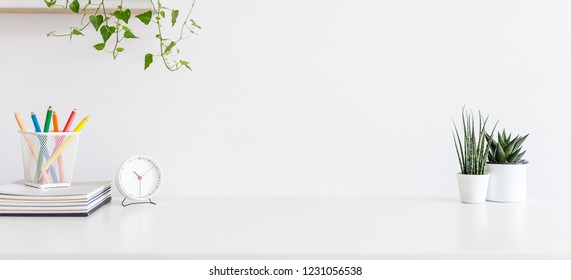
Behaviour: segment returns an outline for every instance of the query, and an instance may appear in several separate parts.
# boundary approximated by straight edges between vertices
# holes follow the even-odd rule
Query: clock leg
[[[155,202],[151,201],[150,197],[148,200],[149,201],[139,202],[135,202],[127,203],[126,205],[125,201],[128,199],[126,198],[125,197],[121,203],[123,207],[126,207],[131,205],[140,204],[147,204],[158,205]]]

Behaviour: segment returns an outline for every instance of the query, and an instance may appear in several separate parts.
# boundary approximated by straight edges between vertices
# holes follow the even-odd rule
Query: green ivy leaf
[[[73,29],[71,33],[74,35],[82,35],[82,36],[84,35],[81,31],[77,29]]]
[[[166,15],[164,11],[160,11],[160,14],[163,19],[164,17],[165,19]]]
[[[189,66],[189,62],[187,61],[181,60],[179,61],[181,65],[185,66],[186,68],[192,71],[191,67]]]
[[[88,18],[95,29],[97,32],[99,29],[104,20],[102,15],[92,15]]]
[[[73,0],[73,2],[71,3],[69,7],[72,12],[77,13],[78,13],[80,8],[80,4],[79,4],[78,0]]]
[[[147,11],[147,12],[140,14],[136,16],[140,21],[146,25],[148,25],[150,22],[152,17],[152,13],[151,11]]]
[[[169,53],[171,50],[176,44],[176,42],[172,41],[171,42],[166,48],[164,51],[164,53]]]
[[[202,27],[196,23],[193,19],[190,19],[191,23],[191,25],[197,28],[198,29],[202,29]]]
[[[133,31],[131,29],[124,25],[122,25],[122,29],[125,31]]]
[[[123,11],[119,10],[117,10],[112,13],[110,14],[120,20],[123,18]]]
[[[179,16],[179,10],[172,10],[171,13],[171,21],[173,27],[176,24],[178,16]]]
[[[128,22],[131,17],[131,10],[129,9],[127,9],[124,11],[125,23],[129,23]]]
[[[105,25],[100,28],[100,32],[102,36],[104,43],[108,42],[107,41],[111,36],[111,35],[115,33],[116,29],[115,27],[110,26],[106,25]]]
[[[112,15],[116,17],[118,19],[123,21],[128,24],[128,22],[131,16],[131,12],[130,9],[128,9],[124,11],[118,10],[112,13]]]
[[[50,1],[44,0],[44,1],[48,8],[51,8],[52,7],[56,4],[56,0]]]
[[[145,70],[152,64],[153,60],[153,55],[149,53],[148,52],[145,56],[145,61],[144,70]]]
[[[124,38],[135,39],[133,38],[138,38],[138,37],[134,35],[131,31],[125,31],[124,34]]]
[[[115,50],[119,53],[124,51],[124,48],[120,47],[119,47]]]
[[[97,44],[93,46],[96,50],[100,51],[104,49],[105,47],[105,43],[101,43]]]

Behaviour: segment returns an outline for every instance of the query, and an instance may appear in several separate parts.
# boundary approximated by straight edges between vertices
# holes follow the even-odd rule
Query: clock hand
[[[141,181],[143,177],[137,174],[137,172],[133,171],[137,176],[138,180]]]
[[[144,173],[141,177],[145,176],[148,172],[155,168],[154,166],[152,167]]]
[[[142,193],[142,181],[140,178],[139,182],[140,190],[140,194],[139,194],[141,197]]]

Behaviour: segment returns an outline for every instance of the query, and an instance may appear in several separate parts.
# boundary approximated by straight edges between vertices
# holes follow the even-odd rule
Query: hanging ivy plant
[[[58,4],[56,0],[43,0],[49,8],[61,8],[82,15],[79,27],[70,27],[69,33],[59,33],[52,31],[48,33],[48,37],[67,37],[71,40],[74,36],[82,36],[89,31],[97,32],[100,36],[100,42],[92,46],[96,51],[107,52],[115,59],[126,50],[122,45],[123,40],[130,40],[139,38],[136,34],[128,25],[133,19],[133,12],[129,9],[124,9],[122,0],[117,7],[110,7],[106,6],[105,0],[95,0],[102,2],[93,3],[89,0],[82,5],[78,0],[65,0],[65,4]],[[195,5],[195,0],[193,0],[190,9],[183,21],[179,21],[180,10],[167,7],[161,4],[161,0],[149,0],[151,9],[134,16],[138,20],[147,26],[154,25],[157,31],[155,37],[158,41],[159,53],[147,53],[144,57],[144,67],[145,71],[154,61],[156,57],[160,59],[168,70],[176,71],[182,68],[192,70],[188,61],[177,58],[180,51],[178,47],[179,42],[196,34],[201,27],[190,17]],[[170,29],[170,33],[176,31],[177,35],[173,37],[166,37],[166,29]]]

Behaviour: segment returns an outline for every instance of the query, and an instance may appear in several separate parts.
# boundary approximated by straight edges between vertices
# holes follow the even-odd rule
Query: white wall
[[[343,1],[260,1],[198,0],[195,17],[204,28],[201,35],[185,43],[184,48],[195,72],[170,73],[157,64],[147,71],[142,71],[142,57],[147,49],[135,44],[127,45],[127,53],[116,61],[92,50],[93,39],[73,40],[45,38],[49,30],[63,30],[78,19],[73,15],[0,14],[0,156],[0,183],[22,178],[19,144],[12,112],[44,111],[51,104],[65,116],[75,106],[93,116],[82,138],[75,176],[77,180],[112,179],[116,169],[125,158],[138,153],[150,154],[163,164],[166,175],[163,196],[457,196],[455,177],[458,168],[451,136],[451,117],[458,117],[463,104],[489,114],[516,133],[532,133],[527,142],[530,196],[548,196],[565,199],[571,192],[567,174],[571,171],[571,134],[568,128],[571,80],[571,4],[562,0],[533,1],[509,0],[461,1],[375,1],[371,0]],[[152,31],[139,33],[148,37],[138,42],[153,46]]]

